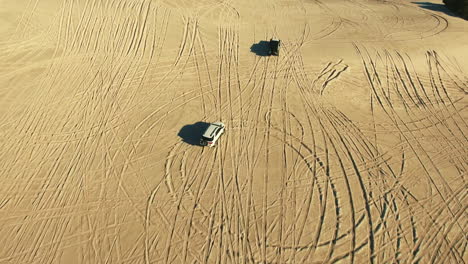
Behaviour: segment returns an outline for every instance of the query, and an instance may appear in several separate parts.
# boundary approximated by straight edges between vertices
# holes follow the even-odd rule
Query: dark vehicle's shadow
[[[420,7],[428,10],[440,12],[446,14],[450,16],[458,17],[458,15],[453,12],[446,7],[446,5],[442,4],[427,2],[411,2],[415,4],[416,4]]]
[[[178,134],[179,137],[185,142],[189,144],[194,145],[201,146],[200,143],[200,139],[206,129],[209,127],[210,123],[202,122],[198,122],[193,124],[182,127]]]
[[[251,53],[252,52],[259,56],[269,56],[269,41],[259,41],[261,42],[252,45],[250,49],[251,49]]]

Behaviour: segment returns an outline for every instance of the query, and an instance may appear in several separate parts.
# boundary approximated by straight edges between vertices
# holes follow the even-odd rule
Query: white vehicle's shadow
[[[191,145],[201,146],[200,143],[200,139],[206,129],[209,127],[210,123],[202,122],[198,122],[193,124],[182,127],[178,134],[178,135],[182,140],[182,141]]]
[[[269,41],[259,41],[258,43],[254,44],[251,46],[250,50],[258,56],[269,56]]]

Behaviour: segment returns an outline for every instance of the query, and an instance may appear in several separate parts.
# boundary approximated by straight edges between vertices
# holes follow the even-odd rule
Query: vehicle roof
[[[273,50],[277,51],[279,47],[279,42],[275,42],[274,41],[270,42],[270,48]]]
[[[225,126],[224,123],[220,122],[215,122],[211,124],[216,125],[223,127]]]
[[[210,125],[206,130],[203,135],[203,137],[210,138],[214,135],[213,134],[216,130],[217,129],[224,127],[224,124],[220,122],[216,122],[211,124]]]

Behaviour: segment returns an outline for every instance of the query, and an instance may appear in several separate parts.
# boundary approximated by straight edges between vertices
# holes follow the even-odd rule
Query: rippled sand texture
[[[421,4],[400,0],[257,0],[195,0],[2,0],[0,8],[0,263],[453,263],[462,263],[468,259],[467,249],[468,89],[468,22],[447,13],[439,2]],[[202,148],[196,144],[204,123],[222,120],[228,129],[215,148]],[[266,42],[275,35],[283,41],[279,56],[266,56]]]

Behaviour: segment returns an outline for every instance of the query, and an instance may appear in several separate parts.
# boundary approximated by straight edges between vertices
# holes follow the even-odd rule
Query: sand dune
[[[468,22],[436,7],[442,2],[420,4],[399,0],[308,0],[240,1],[136,0],[112,1],[85,0],[0,0],[0,224],[0,263],[464,263],[467,259],[467,160]],[[201,124],[222,120],[228,128],[215,148],[197,146]],[[267,56],[266,43],[273,35],[283,40],[279,56]]]

